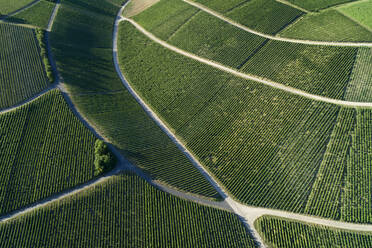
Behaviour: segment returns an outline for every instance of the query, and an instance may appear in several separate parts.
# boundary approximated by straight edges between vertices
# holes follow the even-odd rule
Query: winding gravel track
[[[218,18],[230,24],[250,33],[269,39],[274,40],[280,41],[300,44],[317,45],[329,46],[348,47],[372,47],[372,43],[364,42],[338,42],[318,41],[304,40],[287,38],[279,37],[266,34],[253,30],[230,19],[213,10],[212,10],[201,4],[188,0],[182,0],[185,2],[197,8]]]
[[[334,99],[313,94],[304,91],[288,86],[266,79],[261,78],[257,76],[246,74],[231,68],[225,66],[213,61],[200,57],[196,55],[183,50],[168,43],[158,38],[151,33],[146,30],[132,19],[122,17],[121,20],[128,21],[149,38],[155,42],[163,46],[168,49],[185,56],[218,69],[229,73],[242,78],[258,82],[271,87],[275,88],[297,95],[313,100],[332,104],[339,105],[345,107],[355,107],[372,108],[372,102],[354,102]]]

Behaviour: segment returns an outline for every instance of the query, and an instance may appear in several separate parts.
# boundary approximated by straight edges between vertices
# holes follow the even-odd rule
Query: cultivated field
[[[46,29],[55,4],[51,1],[45,0],[41,0],[41,1],[29,8],[15,15],[14,15],[7,19],[8,22],[12,22],[17,23],[31,25],[44,29]]]
[[[2,59],[0,61],[1,74],[0,81],[0,109],[1,109],[11,106],[31,97],[41,91],[48,86],[48,81],[41,55],[40,54],[40,47],[35,35],[35,31],[31,29],[4,23],[0,23],[0,55]]]
[[[16,1],[10,0],[0,0],[0,15],[5,15],[17,10],[32,2],[34,1],[32,0],[14,0]]]
[[[281,248],[289,247],[298,248],[313,248],[324,247],[328,248],[339,247],[369,247],[372,242],[372,234],[367,232],[355,232],[338,229],[329,228],[318,225],[311,225],[286,219],[278,218],[271,216],[265,216],[258,219],[255,224],[256,227],[262,235],[265,241],[270,247]]]
[[[94,167],[93,163],[94,157],[93,151],[96,138],[79,122],[69,109],[62,96],[56,89],[34,101],[14,111],[0,115],[1,136],[0,143],[0,163],[2,171],[0,182],[0,214],[2,215],[35,202],[44,198],[82,183],[93,178]]]
[[[51,33],[51,42],[57,61],[58,68],[62,75],[69,90],[73,94],[72,98],[79,108],[107,138],[117,146],[127,158],[157,180],[179,189],[208,197],[219,197],[216,191],[176,146],[146,114],[127,91],[118,77],[113,64],[111,43],[109,43],[112,29],[112,22],[107,13],[116,13],[117,7],[108,3],[104,4],[91,2],[92,7],[83,10],[84,16],[76,9],[84,7],[66,0],[66,4],[62,6],[55,22],[55,34]],[[89,11],[105,5],[105,14],[100,11]],[[103,32],[108,38],[98,40],[93,37],[101,37]],[[84,36],[78,35],[79,29],[84,29]],[[92,22],[93,19],[101,19],[103,22]]]
[[[40,246],[55,247],[181,247],[255,247],[252,239],[236,215],[228,212],[203,206],[171,196],[155,189],[135,175],[123,174],[111,178],[105,182],[89,190],[67,198],[45,208],[36,210],[25,216],[0,224],[0,240],[1,244],[8,247],[14,246],[21,247]]]

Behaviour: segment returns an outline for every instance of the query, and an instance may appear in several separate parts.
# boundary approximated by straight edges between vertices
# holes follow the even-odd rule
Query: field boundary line
[[[54,22],[55,18],[56,18],[58,11],[60,7],[60,0],[56,0],[58,1],[55,4],[55,6],[52,13],[51,17],[50,17],[46,31],[49,32],[51,32]]]
[[[355,102],[335,99],[317,95],[309,93],[305,91],[288,86],[266,79],[257,76],[244,73],[205,58],[200,57],[197,55],[190,53],[172,45],[158,38],[154,35],[146,30],[140,25],[131,19],[122,17],[121,20],[129,22],[141,32],[153,41],[172,51],[185,56],[192,59],[211,66],[218,69],[226,72],[241,78],[254,81],[265,85],[285,91],[289,93],[307,98],[316,101],[337,105],[345,107],[359,108],[372,108],[372,102]]]
[[[269,35],[256,31],[234,21],[213,10],[212,10],[205,6],[201,4],[188,0],[182,0],[185,2],[195,7],[200,9],[205,12],[218,18],[240,29],[258,36],[272,40],[280,41],[299,44],[315,45],[324,46],[350,47],[372,47],[372,43],[368,42],[341,42],[319,41],[306,40],[287,38]]]

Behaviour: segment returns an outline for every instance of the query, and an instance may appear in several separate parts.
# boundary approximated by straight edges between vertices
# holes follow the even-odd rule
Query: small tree
[[[95,157],[94,161],[95,169],[95,175],[98,175],[111,169],[115,166],[116,160],[115,158],[109,150],[106,144],[101,140],[97,139],[95,143]]]

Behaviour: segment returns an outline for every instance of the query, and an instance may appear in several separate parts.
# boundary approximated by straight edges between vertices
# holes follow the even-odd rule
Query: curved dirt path
[[[319,41],[303,40],[287,38],[279,37],[266,34],[253,30],[230,19],[213,10],[212,10],[201,4],[188,0],[182,0],[185,2],[201,10],[222,20],[245,31],[268,39],[280,41],[292,43],[312,45],[332,46],[345,47],[372,47],[372,43],[362,42],[335,42]]]
[[[218,69],[229,73],[241,78],[258,82],[271,87],[275,88],[297,95],[313,100],[332,104],[339,105],[345,107],[355,107],[372,108],[372,102],[356,102],[340,100],[330,98],[312,94],[292,87],[288,86],[266,79],[261,78],[257,76],[246,74],[231,68],[225,66],[211,60],[200,57],[196,55],[183,50],[168,43],[158,38],[151,33],[146,30],[132,19],[124,18],[122,16],[122,20],[130,22],[133,25],[150,39],[168,49],[185,56]]]

